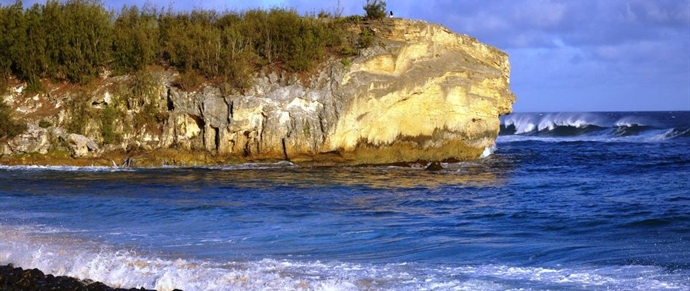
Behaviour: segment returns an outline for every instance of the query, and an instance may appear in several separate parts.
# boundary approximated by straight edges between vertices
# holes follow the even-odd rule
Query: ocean
[[[384,166],[358,167],[302,167],[288,162],[209,167],[138,169],[91,167],[0,166],[0,263],[40,269],[44,272],[100,281],[115,287],[198,290],[690,290],[690,112],[603,112],[594,113],[516,113],[501,117],[501,133],[491,154],[477,161],[444,164],[440,171]]]

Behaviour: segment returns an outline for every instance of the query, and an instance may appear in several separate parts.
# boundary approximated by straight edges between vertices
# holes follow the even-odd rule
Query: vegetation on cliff
[[[23,132],[27,128],[26,124],[23,124],[14,120],[11,114],[12,112],[11,108],[4,102],[4,100],[0,95],[0,139],[7,137],[11,138]]]
[[[371,45],[369,31],[362,33],[351,27],[363,18],[356,16],[344,18],[337,13],[322,12],[318,14],[300,15],[294,9],[274,8],[268,10],[256,9],[241,12],[227,11],[196,10],[184,12],[150,6],[123,6],[119,12],[107,11],[99,0],[71,0],[63,1],[49,0],[44,4],[35,4],[26,9],[20,0],[13,4],[0,7],[0,87],[5,88],[12,75],[28,84],[28,91],[33,92],[42,90],[41,79],[80,84],[85,84],[107,73],[119,75],[132,74],[155,64],[182,72],[178,86],[188,89],[205,79],[241,91],[251,86],[252,73],[268,68],[300,73],[309,72],[328,56],[345,57],[356,54],[363,45]],[[365,5],[367,19],[381,17],[382,1],[374,1],[373,6]]]
[[[381,0],[367,0],[363,8],[364,8],[365,12],[366,13],[365,18],[370,19],[380,19],[386,17],[387,10],[386,9],[386,2]]]

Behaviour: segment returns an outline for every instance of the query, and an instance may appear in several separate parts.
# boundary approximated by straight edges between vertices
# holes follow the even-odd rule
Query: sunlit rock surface
[[[151,104],[166,119],[156,127],[145,126],[133,133],[125,131],[122,125],[114,127],[123,134],[121,144],[106,146],[102,152],[138,149],[127,155],[138,165],[183,164],[208,164],[268,160],[287,160],[300,163],[329,164],[369,164],[478,159],[488,147],[493,146],[499,130],[499,116],[511,112],[515,97],[509,88],[510,66],[506,54],[469,36],[457,34],[441,26],[424,22],[400,19],[386,19],[369,25],[377,37],[373,46],[362,51],[359,56],[347,59],[333,58],[319,67],[317,72],[306,78],[273,72],[257,76],[252,88],[242,94],[225,93],[213,86],[204,86],[190,93],[170,85],[175,73],[168,72],[160,73],[155,88],[151,90],[152,100],[132,104]],[[110,86],[104,85],[93,93],[93,110],[103,110],[113,97]],[[101,140],[98,122],[90,122],[87,136],[97,142]],[[65,99],[52,94],[47,107],[58,111]],[[67,110],[61,110],[55,124],[66,124],[72,117]],[[130,107],[123,121],[132,120],[138,109]],[[11,97],[14,102],[20,96],[16,94]],[[32,102],[40,105],[38,96]],[[117,78],[106,82],[117,83]],[[32,110],[41,106],[33,104]]]

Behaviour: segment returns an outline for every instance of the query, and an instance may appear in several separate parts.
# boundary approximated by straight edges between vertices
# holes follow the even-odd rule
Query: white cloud
[[[530,0],[528,1],[522,1],[515,5],[514,16],[515,21],[527,23],[535,27],[544,28],[551,28],[559,26],[563,20],[568,7],[566,3],[560,1],[542,0]]]

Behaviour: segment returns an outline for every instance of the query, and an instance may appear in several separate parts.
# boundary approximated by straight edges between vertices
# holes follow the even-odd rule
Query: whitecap
[[[487,158],[493,154],[495,152],[496,148],[495,146],[487,146],[484,150],[480,157],[481,158]]]
[[[36,230],[32,227],[0,225],[0,264],[12,263],[23,268],[37,268],[49,273],[99,281],[115,287],[128,288],[146,288],[164,291],[176,288],[190,291],[201,290],[439,290],[517,290],[529,286],[534,290],[581,288],[590,289],[625,290],[688,290],[690,284],[685,280],[689,274],[681,272],[670,273],[661,267],[649,266],[614,266],[598,268],[586,267],[536,267],[512,266],[497,264],[454,266],[405,262],[380,264],[330,261],[307,261],[267,258],[255,260],[240,259],[220,262],[183,257],[154,252],[147,252],[108,245],[101,241],[87,240],[45,230]]]

